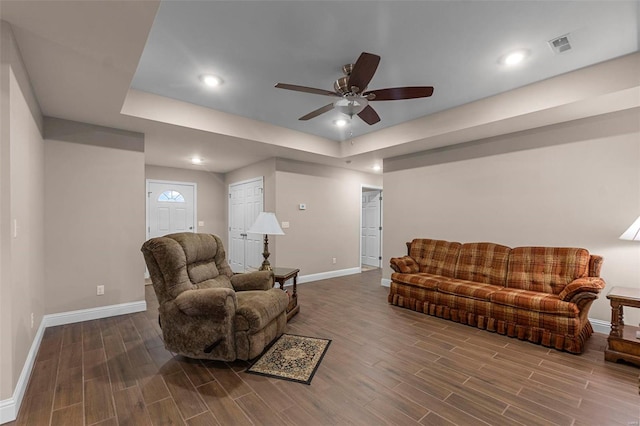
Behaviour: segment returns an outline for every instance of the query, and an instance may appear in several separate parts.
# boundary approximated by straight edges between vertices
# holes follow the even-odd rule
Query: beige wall
[[[224,180],[224,176],[221,174],[203,171],[182,169],[147,165],[145,168],[145,179],[163,180],[181,182],[191,182],[197,184],[197,220],[204,222],[204,226],[198,226],[197,231],[203,233],[211,233],[220,236],[225,244],[228,236],[227,217],[227,191]]]
[[[300,276],[360,267],[360,226],[362,186],[382,187],[382,176],[357,172],[313,164],[278,159],[276,175],[276,207],[275,211],[279,221],[289,221],[290,228],[284,229],[285,235],[273,237],[275,241],[276,254],[271,264],[300,268]],[[306,210],[298,210],[301,203],[306,204]],[[336,264],[331,263],[335,256]]]
[[[144,300],[144,263],[140,248],[145,239],[145,184],[144,153],[139,149],[144,145],[140,134],[125,134],[121,131],[62,120],[46,119],[45,124],[45,226],[46,313],[55,313]],[[131,149],[118,149],[109,147],[111,140],[116,147],[124,137],[130,139]],[[105,285],[105,295],[96,296],[96,285]]]
[[[44,220],[43,139],[41,135],[41,125],[42,119],[38,105],[34,97],[9,25],[0,21],[2,63],[0,73],[0,91],[1,95],[0,116],[0,195],[2,199],[0,213],[0,401],[11,397],[44,313],[44,235],[43,228]],[[31,313],[35,320],[31,326]],[[14,235],[14,223],[18,226]]]
[[[619,235],[640,215],[640,111],[634,109],[504,136],[469,146],[386,161],[384,179],[384,259],[407,253],[404,242],[416,237],[426,237],[465,242],[490,241],[512,246],[539,245],[584,247],[605,257],[602,274],[609,288],[616,285],[640,288],[640,244],[618,239]],[[605,290],[590,311],[590,318],[610,321],[610,312]],[[640,315],[631,309],[625,316],[631,322],[638,322]],[[384,276],[390,277],[390,269],[385,265]],[[493,152],[493,156],[484,156],[483,152]],[[389,164],[395,171],[385,172]],[[536,149],[536,142],[544,146]]]

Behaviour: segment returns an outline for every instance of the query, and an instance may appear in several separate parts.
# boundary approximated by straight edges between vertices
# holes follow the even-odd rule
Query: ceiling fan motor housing
[[[343,96],[348,93],[349,93],[349,85],[348,87],[349,78],[348,76],[344,76],[339,78],[334,82],[334,90],[338,93]]]

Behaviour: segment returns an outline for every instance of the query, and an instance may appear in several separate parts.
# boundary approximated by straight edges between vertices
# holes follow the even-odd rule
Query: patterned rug
[[[331,340],[287,334],[283,334],[251,367],[246,370],[249,373],[293,381],[309,385],[315,373],[331,342]]]

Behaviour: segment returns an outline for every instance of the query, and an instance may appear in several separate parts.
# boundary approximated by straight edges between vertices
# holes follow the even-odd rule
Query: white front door
[[[195,214],[195,202],[196,184],[194,183],[147,180],[147,239],[178,232],[195,232],[195,225],[196,221]]]
[[[255,221],[259,213],[263,211],[263,177],[229,185],[229,236],[228,261],[233,272],[244,272],[250,270],[257,270],[263,262],[262,252],[263,236],[255,234],[248,234],[247,231]]]
[[[361,241],[362,253],[361,264],[376,267],[381,267],[380,253],[381,227],[381,190],[372,190],[362,192],[362,224]]]

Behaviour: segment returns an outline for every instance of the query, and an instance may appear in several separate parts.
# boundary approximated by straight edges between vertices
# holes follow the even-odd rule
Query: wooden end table
[[[615,362],[621,360],[640,366],[640,334],[640,327],[633,326],[624,324],[623,311],[623,306],[640,308],[640,289],[623,287],[613,287],[606,297],[610,300],[611,312],[611,330],[608,338],[608,342],[605,352],[605,360]]]
[[[276,282],[278,282],[281,290],[284,290],[284,285],[286,281],[293,279],[293,285],[292,292],[287,309],[287,322],[295,315],[299,312],[300,308],[297,302],[297,277],[300,270],[295,268],[277,267],[273,268],[274,278]]]

